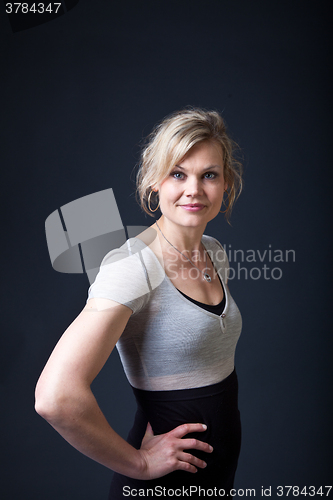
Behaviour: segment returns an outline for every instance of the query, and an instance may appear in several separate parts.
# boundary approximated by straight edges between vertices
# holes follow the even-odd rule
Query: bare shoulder
[[[151,247],[154,243],[157,237],[157,232],[155,228],[155,224],[152,225],[137,235],[136,238],[137,239],[141,240],[145,245]]]
[[[159,261],[163,268],[164,266],[164,261],[162,248],[158,230],[155,223],[149,228],[138,235],[137,238],[141,240],[155,255]]]

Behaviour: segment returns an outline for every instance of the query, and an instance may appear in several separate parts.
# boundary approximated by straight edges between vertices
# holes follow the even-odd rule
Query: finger
[[[181,446],[183,450],[188,449],[195,449],[210,453],[213,451],[213,447],[207,443],[193,438],[187,438],[181,440],[180,445]]]
[[[146,441],[149,441],[154,435],[153,430],[150,423],[148,421],[145,434],[143,437],[142,442],[143,445]]]
[[[186,461],[178,461],[178,465],[177,470],[181,470],[186,471],[191,473],[195,473],[197,472],[197,468],[188,462]]]
[[[153,430],[149,421],[147,424],[145,435],[146,436],[154,436]]]
[[[198,432],[204,432],[207,428],[208,427],[204,424],[196,423],[197,424],[191,423],[187,423],[179,426],[172,430],[169,434],[173,435],[174,437],[181,438],[187,434],[189,433]]]
[[[179,461],[184,462],[186,462],[192,465],[193,466],[198,467],[203,469],[204,468],[207,466],[207,463],[191,454],[183,452],[184,453],[179,454]]]

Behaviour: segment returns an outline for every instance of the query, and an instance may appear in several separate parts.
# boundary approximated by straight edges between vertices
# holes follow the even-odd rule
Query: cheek
[[[214,186],[214,187],[210,192],[211,199],[215,201],[213,202],[222,202],[222,201],[224,194],[224,183],[223,183],[216,186]]]
[[[166,185],[163,185],[163,187],[161,186],[159,190],[159,198],[160,206],[161,210],[165,209],[170,201],[170,191]]]
[[[173,183],[169,183],[168,181],[165,181],[160,187],[159,193],[162,204],[164,203],[171,202],[175,200],[179,197],[179,193],[180,191],[178,187]]]

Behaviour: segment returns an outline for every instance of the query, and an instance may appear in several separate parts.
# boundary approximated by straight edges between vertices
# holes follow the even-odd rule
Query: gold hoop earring
[[[224,191],[227,193],[228,197],[228,205],[226,209],[227,210],[221,211],[221,209],[219,213],[225,213],[229,210],[231,202],[230,195],[230,193],[226,190]],[[222,204],[223,206],[224,200],[223,198]]]
[[[156,193],[156,191],[151,190],[151,192],[149,194],[148,198],[147,203],[149,210],[153,213],[157,211],[159,207],[159,202],[157,206],[154,210],[152,209],[151,208],[150,202],[151,200],[151,196],[153,192]]]

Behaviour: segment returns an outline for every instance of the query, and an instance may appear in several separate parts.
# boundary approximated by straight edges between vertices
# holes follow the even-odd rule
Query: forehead
[[[223,167],[223,158],[222,149],[221,145],[214,141],[201,141],[192,147],[184,157],[182,160],[177,163],[180,166],[184,167],[192,165],[200,167],[217,166]]]

